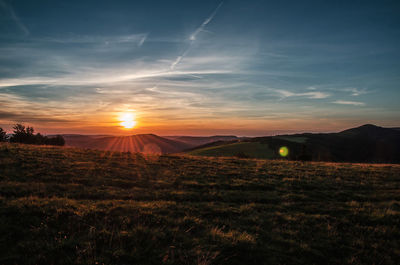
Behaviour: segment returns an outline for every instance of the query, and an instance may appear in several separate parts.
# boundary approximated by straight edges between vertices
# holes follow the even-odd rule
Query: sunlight
[[[135,120],[135,115],[131,112],[125,112],[127,113],[122,113],[119,118],[120,121],[120,125],[126,129],[130,129],[134,128],[137,123]]]

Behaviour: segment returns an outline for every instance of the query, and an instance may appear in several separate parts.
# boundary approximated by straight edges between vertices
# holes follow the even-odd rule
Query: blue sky
[[[0,0],[0,126],[9,129],[16,122],[23,122],[47,133],[108,133],[113,134],[142,133],[206,135],[215,134],[266,135],[276,132],[316,131],[335,131],[367,123],[393,127],[400,126],[400,87],[400,1],[160,1],[18,1]],[[134,112],[139,125],[132,131],[121,131],[115,117],[127,111]]]

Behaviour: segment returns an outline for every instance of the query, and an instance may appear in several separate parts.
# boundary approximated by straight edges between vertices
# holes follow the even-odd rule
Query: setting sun
[[[137,122],[135,120],[135,115],[132,113],[122,113],[119,119],[120,121],[120,125],[126,129],[130,129],[134,128]]]

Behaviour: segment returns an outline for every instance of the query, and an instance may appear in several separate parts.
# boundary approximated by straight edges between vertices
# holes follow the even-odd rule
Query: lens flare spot
[[[282,157],[286,157],[289,153],[289,149],[285,146],[284,146],[279,149],[279,153]]]

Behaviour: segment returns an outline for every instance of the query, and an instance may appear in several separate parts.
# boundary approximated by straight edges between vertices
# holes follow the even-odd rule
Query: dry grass
[[[184,156],[145,156],[138,154],[102,152],[76,149],[2,144],[0,150],[0,264],[321,264],[400,264],[400,165],[383,165],[315,163],[224,158],[204,158]]]

